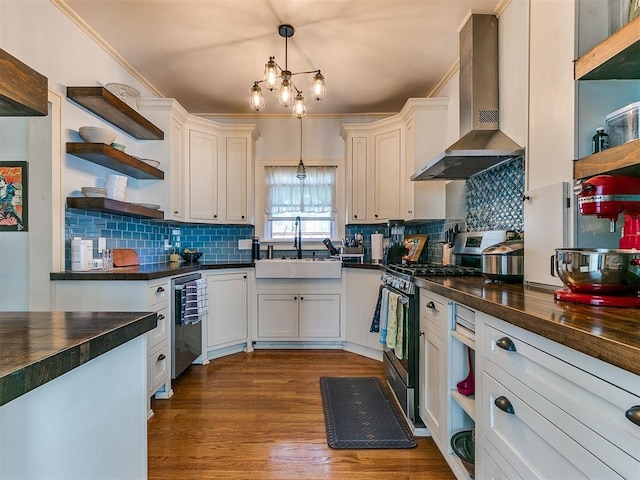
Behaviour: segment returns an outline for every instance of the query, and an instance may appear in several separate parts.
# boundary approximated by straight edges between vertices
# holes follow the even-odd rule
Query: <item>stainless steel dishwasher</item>
[[[171,336],[172,340],[171,349],[172,356],[171,367],[171,378],[175,379],[189,367],[195,359],[201,355],[202,351],[202,321],[192,324],[183,324],[182,317],[183,295],[182,295],[187,283],[200,279],[201,275],[197,273],[178,277],[172,280],[172,306],[173,318],[171,330]]]

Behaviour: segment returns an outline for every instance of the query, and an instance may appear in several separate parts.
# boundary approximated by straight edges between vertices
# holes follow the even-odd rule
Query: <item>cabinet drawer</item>
[[[543,413],[532,407],[530,403],[540,403],[535,391],[524,391],[527,401],[485,372],[482,373],[482,391],[487,407],[485,422],[485,436],[504,456],[519,476],[526,478],[555,478],[569,479],[584,478],[609,479],[622,478],[577,442],[563,430],[571,420],[567,414],[550,405],[542,405]],[[496,406],[496,400],[508,401],[512,410],[510,414]],[[523,393],[524,386],[514,379],[506,379],[510,386]],[[581,430],[583,435],[589,435],[587,427]],[[598,436],[592,432],[591,436]],[[552,417],[552,422],[547,417]]]
[[[152,395],[157,391],[160,386],[168,381],[170,376],[169,345],[168,341],[155,348],[148,358],[148,367],[149,373],[148,377],[149,389],[149,394]]]
[[[430,292],[421,290],[420,295],[420,301],[421,323],[425,325],[427,331],[441,339],[446,338],[447,324],[447,305],[446,300]]]
[[[622,372],[611,365],[611,375],[604,380],[588,372],[590,363],[595,360],[561,346],[546,345],[541,341],[546,350],[552,350],[550,354],[533,345],[534,334],[525,335],[508,325],[500,325],[500,329],[486,324],[483,337],[483,351],[489,365],[493,365],[526,385],[570,416],[626,453],[605,459],[606,463],[623,476],[638,477],[640,470],[640,426],[634,424],[626,418],[625,413],[631,407],[640,405],[640,397],[628,391],[638,385],[637,377],[625,377],[630,372]],[[601,458],[605,455],[587,445],[588,437],[571,435]],[[563,356],[564,350],[575,353],[575,357]],[[612,382],[626,378],[626,382],[617,386]],[[578,367],[571,364],[569,360],[578,364],[577,359],[581,360]],[[623,376],[615,379],[617,373]],[[528,342],[521,340],[527,337]]]
[[[161,283],[157,283],[149,286],[147,292],[147,304],[149,308],[157,310],[158,309],[168,305],[168,303],[170,292],[170,287],[169,282],[163,282]]]
[[[157,345],[166,340],[168,341],[169,311],[169,307],[165,307],[157,311],[158,320],[156,328],[148,332],[148,336],[147,340],[149,352],[153,351]]]

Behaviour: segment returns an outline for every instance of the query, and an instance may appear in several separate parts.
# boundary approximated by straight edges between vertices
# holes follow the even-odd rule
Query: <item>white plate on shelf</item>
[[[155,168],[158,168],[161,162],[156,160],[140,158],[141,157],[135,157],[139,160]]]
[[[160,209],[160,205],[155,204],[139,203],[134,203],[132,204],[136,205],[149,209],[153,210],[157,210]]]

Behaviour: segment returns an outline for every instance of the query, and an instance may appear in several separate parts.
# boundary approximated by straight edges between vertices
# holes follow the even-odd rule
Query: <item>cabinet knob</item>
[[[496,346],[497,346],[502,349],[513,352],[516,352],[516,348],[515,345],[511,339],[507,337],[502,337],[496,341]]]
[[[214,213],[213,218],[217,218],[218,217],[216,213],[215,215]]]
[[[160,361],[165,360],[166,356],[164,354],[160,354],[158,357],[157,361]]]
[[[243,215],[240,217],[243,219],[246,217]]]
[[[378,218],[378,214],[374,214],[374,217],[377,218]]]
[[[504,396],[500,396],[495,399],[494,403],[498,408],[506,413],[511,414],[515,414],[515,412],[513,406],[509,400],[505,397]]]
[[[179,213],[178,209],[177,211],[176,209],[173,213],[174,215],[178,215]]]
[[[156,293],[163,293],[165,291],[163,287],[161,287],[161,286],[157,288]]]
[[[429,301],[425,306],[425,308],[430,309],[434,309],[435,311],[435,303],[433,301]]]
[[[297,295],[296,297],[295,295],[293,299],[297,301]]]
[[[354,215],[353,218],[356,219],[358,218],[358,215]]]
[[[419,336],[421,336],[425,335],[425,333],[421,331],[419,332]]]
[[[243,279],[247,279],[247,275],[243,275]]]
[[[640,405],[636,405],[628,409],[625,413],[626,418],[636,425],[640,426]]]
[[[300,301],[304,301],[304,297],[301,296],[300,299]]]
[[[165,318],[166,317],[162,314],[159,314],[157,318],[158,321],[164,320]]]

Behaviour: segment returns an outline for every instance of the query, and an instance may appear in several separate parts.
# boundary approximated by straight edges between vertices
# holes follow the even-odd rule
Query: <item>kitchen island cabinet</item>
[[[488,282],[481,278],[430,278],[416,279],[422,297],[436,294],[448,302],[475,310],[476,388],[475,422],[476,434],[476,478],[577,478],[636,478],[640,472],[640,426],[633,422],[634,413],[640,406],[640,334],[637,328],[640,309],[595,307],[554,300],[552,289]],[[449,438],[445,438],[444,445],[436,441],[458,478],[469,478],[451,455],[448,446]],[[444,369],[450,377],[456,366],[451,351]],[[455,426],[454,413],[450,408],[443,422]],[[424,378],[421,383],[421,388],[439,389]],[[449,327],[453,336],[453,311],[450,311]],[[432,428],[433,422],[427,414],[424,422]],[[458,430],[471,425],[458,425]]]
[[[1,312],[0,317],[0,455],[0,478],[13,479],[46,480],[54,478],[79,479],[147,478],[146,387],[146,332],[156,327],[155,313],[31,312]]]

